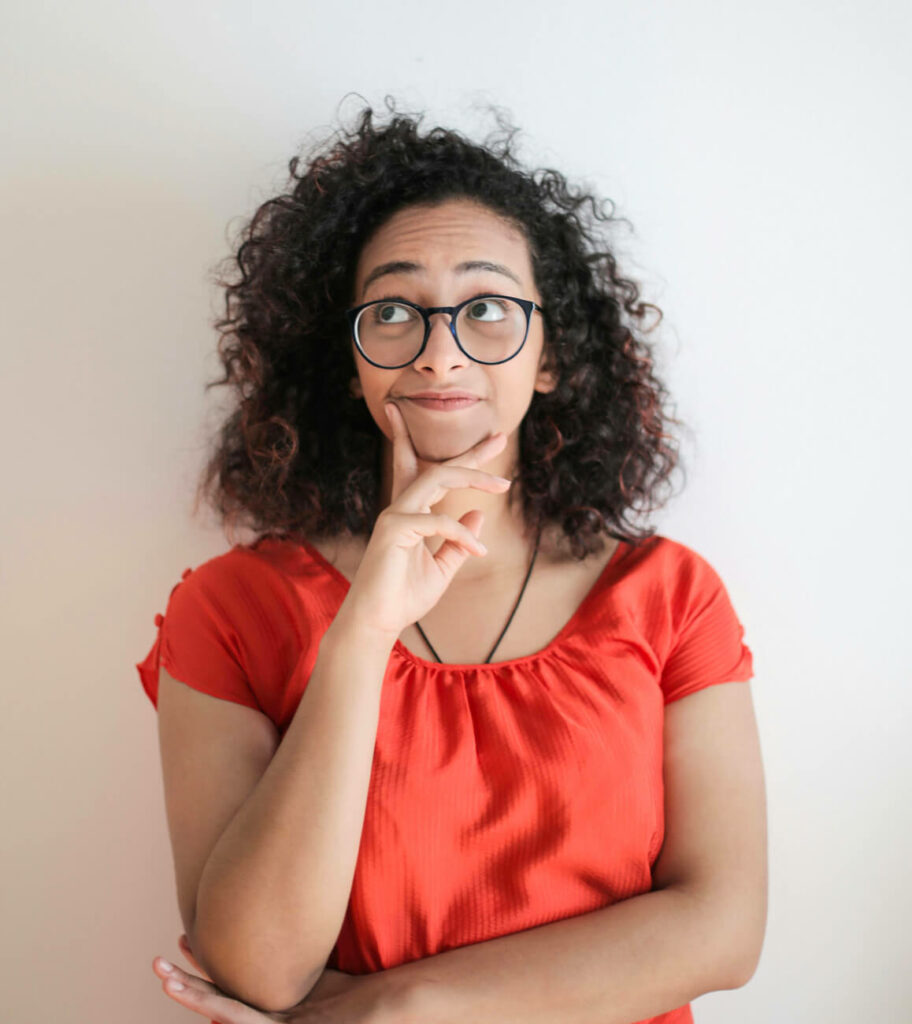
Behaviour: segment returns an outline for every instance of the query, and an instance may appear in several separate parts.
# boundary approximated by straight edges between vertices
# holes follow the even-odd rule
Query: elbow
[[[256,1008],[265,1013],[282,1014],[292,1010],[300,1003],[304,1001],[316,984],[323,970],[318,969],[302,979],[300,975],[295,979],[282,981],[274,978],[269,986],[261,986],[262,990],[254,992],[252,997],[255,1002]],[[245,999],[243,1000],[254,1005],[251,1000]]]
[[[726,961],[726,989],[735,989],[745,986],[754,976],[759,965],[765,933],[765,925],[759,924],[756,928],[745,933],[744,929],[739,930],[738,934],[728,943]]]
[[[228,996],[238,1000],[263,1013],[280,1014],[293,1008],[307,997],[319,977],[319,972],[303,978],[291,979],[276,972],[259,967],[256,958],[247,958],[242,963],[226,958],[214,965],[209,974],[215,984]]]
[[[303,986],[292,987],[275,984],[268,988],[260,985],[255,986],[250,992],[237,992],[233,994],[233,998],[239,999],[264,1014],[284,1015],[292,1010],[308,996],[317,979],[313,979]]]
[[[263,1013],[280,1013],[288,1010],[305,999],[319,979],[322,969],[315,969],[308,973],[300,971],[294,972],[286,965],[282,965],[273,951],[252,949],[248,943],[243,949],[226,942],[210,941],[207,936],[188,932],[188,938],[195,960],[200,968],[224,994],[247,1004]]]
[[[740,988],[746,985],[753,977],[758,967],[765,935],[766,919],[766,899],[739,900],[723,899],[690,890],[696,915],[695,936],[702,936],[705,941],[695,943],[695,949],[701,953],[708,968],[705,991]]]
[[[729,989],[743,988],[753,978],[759,965],[760,957],[760,948],[754,948],[746,952],[732,967],[729,972],[729,982],[725,987]]]
[[[747,902],[739,916],[741,923],[737,941],[734,947],[741,950],[741,957],[734,973],[736,983],[735,987],[742,987],[752,979],[758,969],[764,943],[768,916],[768,896],[766,884],[755,889],[753,900]]]
[[[756,970],[757,965],[755,962],[752,966],[746,967],[739,965],[739,970],[729,971],[726,976],[727,982],[719,988],[731,990],[743,987],[751,980]]]

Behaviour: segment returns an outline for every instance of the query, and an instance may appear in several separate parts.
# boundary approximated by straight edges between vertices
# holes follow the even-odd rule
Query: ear
[[[363,398],[363,390],[362,390],[359,377],[357,376],[352,377],[349,383],[349,392],[353,398]]]
[[[546,345],[543,349],[539,363],[539,368],[534,387],[535,390],[541,393],[548,393],[552,391],[556,388],[559,378],[559,374],[553,360],[550,348]]]

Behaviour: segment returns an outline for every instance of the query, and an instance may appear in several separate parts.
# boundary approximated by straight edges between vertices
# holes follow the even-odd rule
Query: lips
[[[419,392],[409,395],[403,396],[412,399],[429,399],[441,401],[445,401],[461,399],[470,399],[477,400],[478,396],[463,390],[452,389],[438,392],[429,391]]]
[[[473,397],[446,399],[415,397],[410,396],[408,399],[414,406],[425,409],[443,411],[454,411],[472,406],[478,403],[479,399]]]

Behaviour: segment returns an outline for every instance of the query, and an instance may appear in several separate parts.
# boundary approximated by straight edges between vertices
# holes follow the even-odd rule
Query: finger
[[[457,540],[447,538],[436,551],[433,556],[448,577],[452,578],[469,556],[468,545]],[[481,510],[473,509],[457,520],[475,536],[475,530],[480,528],[483,517]],[[481,542],[476,540],[472,550],[483,557],[488,552]]]
[[[446,463],[418,477],[400,497],[398,509],[406,513],[416,513],[427,507],[434,506],[452,489],[472,487],[492,493],[504,493],[512,483],[509,479],[499,477],[478,469]]]
[[[418,474],[417,457],[401,410],[393,401],[384,404],[393,435],[392,442],[392,465],[391,502],[395,501],[404,489],[408,487]]]
[[[396,530],[412,533],[415,537],[424,539],[440,537],[451,543],[452,560],[459,554],[459,564],[470,554],[483,555],[487,553],[487,549],[462,520],[474,515],[478,520],[483,515],[479,510],[472,510],[459,520],[442,513],[396,513]]]
[[[209,992],[221,994],[220,990],[210,981],[205,980],[189,973],[159,957],[153,961],[153,969],[157,976],[166,983],[165,990],[169,993],[180,991],[171,983],[177,983],[196,992]]]

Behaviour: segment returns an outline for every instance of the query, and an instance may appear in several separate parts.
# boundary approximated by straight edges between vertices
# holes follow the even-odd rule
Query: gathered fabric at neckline
[[[550,642],[537,651],[520,657],[495,662],[469,663],[436,662],[422,657],[411,651],[397,637],[392,649],[400,658],[422,668],[434,671],[473,671],[478,672],[491,671],[546,658],[558,647],[569,640],[576,632],[581,621],[608,581],[610,575],[626,549],[631,545],[619,539],[615,550],[595,581],[573,613]],[[340,586],[344,596],[352,584],[317,548],[304,539],[294,545],[306,553],[315,562]]]

